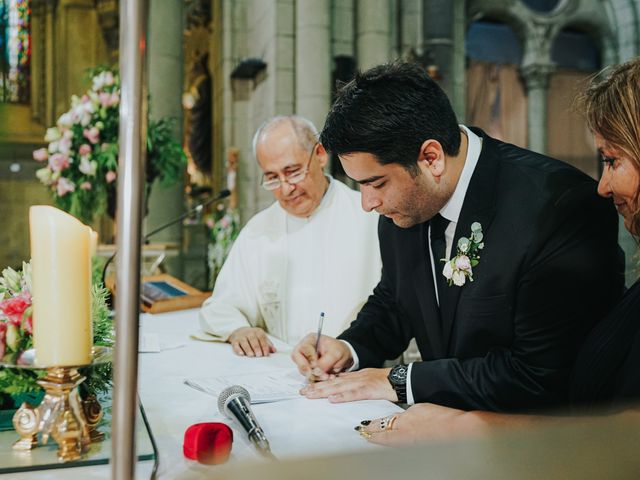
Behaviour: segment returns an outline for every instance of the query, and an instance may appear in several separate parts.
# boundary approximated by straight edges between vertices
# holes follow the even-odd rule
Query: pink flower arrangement
[[[33,151],[33,159],[44,164],[36,173],[37,178],[50,189],[56,205],[88,224],[107,210],[108,198],[115,198],[116,174],[118,166],[118,141],[120,90],[119,75],[113,69],[93,69],[90,89],[81,96],[72,96],[70,109],[59,117],[54,127],[48,128],[44,139],[49,146]],[[170,120],[164,119],[149,123],[148,128],[147,184],[151,184],[156,177],[160,177],[161,183],[166,186],[181,180],[182,172],[186,165],[186,158],[180,144],[174,139]]]
[[[109,180],[107,173],[117,170],[119,106],[119,77],[114,71],[104,69],[95,71],[92,80],[92,87],[81,97],[73,95],[70,110],[62,114],[58,119],[55,126],[48,129],[45,138],[49,146],[33,151],[33,159],[45,164],[36,174],[42,183],[50,188],[57,206],[69,212],[86,223],[91,223],[95,215],[104,212],[107,202],[107,196],[115,187]]]

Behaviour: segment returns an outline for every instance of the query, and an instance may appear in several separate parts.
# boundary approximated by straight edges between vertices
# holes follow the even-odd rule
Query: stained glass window
[[[31,51],[30,18],[31,13],[29,0],[0,0],[0,102],[28,103],[30,95],[30,63]]]

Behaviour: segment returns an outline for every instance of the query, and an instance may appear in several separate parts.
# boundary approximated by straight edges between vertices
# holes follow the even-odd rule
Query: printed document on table
[[[299,390],[307,384],[306,379],[295,369],[284,368],[282,369],[272,369],[262,372],[253,372],[249,374],[236,374],[232,376],[202,377],[185,378],[184,383],[198,390],[212,395],[217,398],[222,391],[230,386],[239,385],[243,387],[250,393],[251,403],[265,403],[296,398],[300,398]]]

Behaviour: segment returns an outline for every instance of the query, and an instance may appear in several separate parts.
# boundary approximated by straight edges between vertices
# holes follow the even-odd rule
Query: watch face
[[[406,383],[407,373],[408,369],[406,365],[400,365],[393,367],[389,374],[389,379],[392,383],[397,384],[402,384]]]

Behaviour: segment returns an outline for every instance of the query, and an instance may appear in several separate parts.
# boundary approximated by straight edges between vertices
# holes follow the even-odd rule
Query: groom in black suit
[[[320,140],[326,149],[339,156],[346,174],[361,185],[363,209],[381,214],[378,232],[383,263],[382,279],[350,327],[336,339],[323,336],[315,352],[316,334],[310,334],[297,345],[292,356],[302,373],[320,380],[301,391],[310,398],[325,397],[336,402],[364,399],[386,399],[405,403],[431,402],[458,408],[513,411],[558,405],[565,401],[567,379],[577,351],[590,328],[609,310],[623,290],[623,269],[617,243],[617,217],[609,202],[596,195],[596,182],[567,164],[493,139],[480,130],[459,125],[444,91],[417,65],[398,63],[376,67],[359,75],[342,89],[328,116]],[[383,362],[400,356],[415,336],[423,361],[381,369]]]

